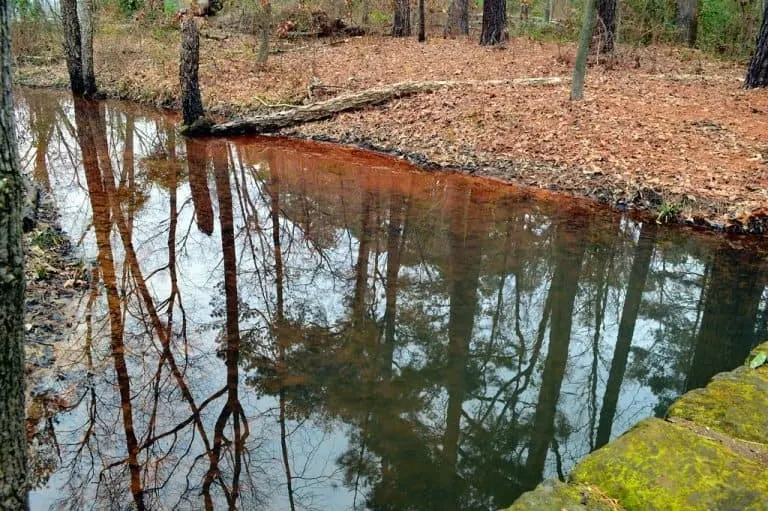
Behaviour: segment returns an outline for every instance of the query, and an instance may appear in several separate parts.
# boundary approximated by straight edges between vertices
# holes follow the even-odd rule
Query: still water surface
[[[33,467],[40,483],[31,500],[33,509],[494,509],[505,506],[546,477],[563,477],[579,459],[647,416],[663,416],[673,398],[742,362],[753,345],[766,336],[766,264],[756,252],[734,249],[726,238],[688,236],[572,202],[459,175],[423,173],[390,159],[328,146],[260,138],[192,141],[175,135],[173,116],[120,103],[73,102],[66,96],[20,90],[17,107],[23,163],[55,199],[64,229],[73,238],[93,280],[81,303],[82,318],[70,342],[57,348],[56,406],[48,403],[51,418],[32,425]]]

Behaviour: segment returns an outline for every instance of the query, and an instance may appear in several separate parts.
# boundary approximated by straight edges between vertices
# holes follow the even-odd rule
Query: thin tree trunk
[[[677,27],[680,41],[686,44],[690,47],[694,47],[696,43],[698,27],[699,3],[700,0],[677,0]]]
[[[655,226],[648,224],[642,229],[630,273],[627,290],[623,306],[615,348],[603,399],[595,444],[595,449],[599,448],[609,442],[621,387],[625,373],[635,327],[652,258],[655,242],[656,231]]]
[[[183,121],[185,126],[190,127],[204,115],[198,77],[199,59],[199,35],[197,25],[193,17],[187,17],[181,24],[180,73],[180,79],[182,102]]]
[[[392,33],[392,37],[405,37],[411,35],[410,14],[410,0],[394,0],[394,19]]]
[[[97,90],[95,81],[93,57],[93,7],[92,0],[82,0],[80,7],[80,16],[82,63],[82,75],[83,79],[84,93],[91,96],[95,94]]]
[[[82,95],[85,91],[85,84],[83,79],[82,56],[82,44],[80,27],[77,10],[76,0],[61,0],[61,12],[62,24],[64,35],[64,45],[71,89],[74,95]]]
[[[271,3],[268,1],[261,5],[260,35],[260,42],[258,60],[259,65],[263,66],[267,63],[269,52],[269,39],[271,19]]]
[[[586,70],[587,57],[595,23],[595,4],[596,0],[586,0],[585,3],[583,23],[581,31],[576,60],[574,68],[570,100],[582,100]]]
[[[449,37],[454,36],[458,33],[465,35],[469,35],[469,9],[468,0],[451,0],[448,12],[448,19],[444,31],[444,37]]]
[[[765,2],[765,7],[760,31],[756,45],[755,52],[750,62],[744,84],[744,88],[748,88],[764,87],[768,86],[768,2]]]
[[[597,30],[600,42],[599,52],[605,54],[609,54],[613,52],[615,44],[616,30],[616,0],[598,0],[598,23]]]
[[[425,0],[418,0],[419,20],[419,27],[418,42],[426,42],[425,23]]]
[[[12,95],[12,76],[11,35],[10,24],[12,5],[8,0],[0,0],[0,152],[0,292],[3,298],[0,304],[0,382],[0,508],[12,510],[27,508],[27,475],[24,388],[24,357],[23,332],[25,281],[23,263],[22,234],[22,212],[23,190],[16,144]]]
[[[506,0],[485,0],[483,9],[482,32],[481,31],[480,45],[496,45],[506,40]]]

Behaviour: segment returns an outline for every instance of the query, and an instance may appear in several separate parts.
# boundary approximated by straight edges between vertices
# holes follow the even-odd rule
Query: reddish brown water
[[[669,402],[686,390],[704,385],[713,374],[736,367],[766,332],[766,265],[756,252],[734,250],[726,239],[693,237],[633,221],[582,202],[452,174],[422,172],[389,158],[331,146],[264,138],[191,141],[175,135],[173,117],[119,103],[77,103],[59,95],[22,90],[18,107],[24,164],[56,199],[66,229],[94,277],[83,303],[82,322],[68,344],[57,348],[59,378],[46,396],[51,421],[33,425],[33,465],[40,486],[32,496],[32,508],[99,509],[224,509],[498,509],[546,477],[562,477],[580,458],[645,417],[664,414]]]

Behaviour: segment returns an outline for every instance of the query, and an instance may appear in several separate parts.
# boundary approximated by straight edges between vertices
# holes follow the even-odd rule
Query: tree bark
[[[199,38],[198,27],[193,17],[186,17],[181,25],[180,72],[180,83],[181,87],[183,119],[184,125],[191,127],[194,123],[204,116],[198,76],[199,62]]]
[[[394,0],[394,19],[392,31],[392,37],[405,37],[411,35],[410,14],[410,0]]]
[[[3,298],[0,302],[0,508],[12,510],[27,508],[27,475],[24,388],[24,354],[23,335],[25,280],[23,266],[22,229],[23,188],[17,151],[12,96],[12,76],[11,35],[10,24],[12,5],[8,0],[0,0],[0,233],[0,293]]]
[[[597,31],[600,43],[599,51],[603,54],[609,54],[613,52],[615,44],[616,22],[616,0],[598,0],[598,20]]]
[[[62,24],[64,35],[64,46],[72,94],[81,95],[85,92],[85,84],[83,79],[82,56],[82,43],[80,27],[77,10],[76,0],[61,0],[61,10]]]
[[[448,12],[448,19],[444,31],[444,37],[451,37],[457,35],[457,32],[464,35],[469,35],[469,9],[468,0],[451,0]]]
[[[419,27],[418,42],[426,42],[425,23],[425,0],[418,0],[419,20]]]
[[[677,27],[680,41],[686,44],[690,47],[694,47],[696,43],[698,26],[699,4],[700,0],[677,0]]]
[[[260,42],[258,58],[258,63],[262,66],[266,65],[269,53],[269,39],[271,19],[271,4],[268,0],[261,5],[260,34]]]
[[[583,23],[580,36],[573,76],[570,100],[582,100],[586,70],[586,63],[595,23],[595,4],[596,0],[586,0],[585,2]]]
[[[755,53],[751,59],[743,87],[748,88],[764,87],[768,86],[768,2],[766,2],[760,31],[756,45]]]
[[[82,0],[80,7],[80,16],[82,63],[82,73],[84,90],[84,94],[92,96],[96,93],[97,89],[95,80],[93,58],[93,7],[92,0]]]
[[[485,0],[483,10],[482,29],[480,41],[480,45],[496,45],[506,40],[506,0]]]

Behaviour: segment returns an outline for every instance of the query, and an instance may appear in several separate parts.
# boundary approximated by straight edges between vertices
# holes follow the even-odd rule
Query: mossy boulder
[[[524,494],[510,507],[503,511],[617,511],[616,504],[605,498],[597,488],[591,486],[574,484],[567,484],[556,481],[548,480],[543,482],[533,490]]]
[[[609,496],[618,500],[626,510],[667,510],[671,511],[722,510],[765,510],[768,506],[768,480],[765,476],[767,467],[740,455],[718,442],[705,438],[682,426],[657,419],[647,419],[616,440],[585,458],[571,473],[574,483],[597,486]]]
[[[768,443],[768,367],[764,366],[757,369],[741,368],[734,371],[717,375],[707,387],[688,392],[670,407],[668,414],[669,418],[685,419],[721,432],[735,438],[755,442]]]

